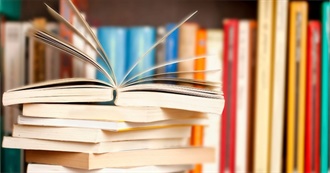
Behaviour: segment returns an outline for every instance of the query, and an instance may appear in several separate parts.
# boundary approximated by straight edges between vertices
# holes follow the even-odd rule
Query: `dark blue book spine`
[[[166,62],[170,62],[178,59],[178,45],[179,33],[178,29],[171,34],[167,37],[165,47],[165,60]],[[177,72],[177,64],[172,64],[165,67],[165,72]],[[175,27],[175,24],[171,23],[171,24],[166,25],[166,31],[168,32]],[[177,75],[170,75],[174,77]]]

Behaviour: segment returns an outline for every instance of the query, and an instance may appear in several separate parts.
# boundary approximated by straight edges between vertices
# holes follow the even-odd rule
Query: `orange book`
[[[195,52],[196,56],[205,55],[206,53],[206,30],[204,29],[199,29],[196,34],[196,50]],[[192,131],[191,145],[194,146],[202,146],[203,144],[203,126],[193,126]],[[194,70],[205,70],[205,58],[199,58],[194,61]],[[194,73],[194,79],[201,80],[205,80],[205,74],[203,73]],[[191,173],[201,173],[202,171],[202,166],[201,164],[197,164],[193,170],[192,169]]]

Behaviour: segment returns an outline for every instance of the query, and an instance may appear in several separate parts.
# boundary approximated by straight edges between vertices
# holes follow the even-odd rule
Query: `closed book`
[[[321,26],[320,22],[315,20],[316,21],[309,21],[308,25],[307,42],[307,48],[306,85],[306,113],[305,146],[305,172],[320,172],[320,94],[321,64]]]
[[[157,65],[161,64],[165,62],[165,57],[166,47],[165,49],[166,40],[163,40],[162,43],[159,44],[156,48],[156,63]],[[157,40],[159,40],[165,35],[167,31],[166,32],[166,27],[164,26],[160,26],[158,27],[157,28]],[[165,72],[165,68],[163,67],[164,68],[160,68],[156,69],[156,73],[158,74],[163,73]]]
[[[273,41],[272,62],[272,74],[271,85],[272,89],[271,106],[270,119],[271,117],[270,154],[270,163],[269,168],[270,172],[283,172],[283,164],[284,134],[285,124],[284,126],[285,118],[285,111],[286,87],[287,53],[287,35],[288,11],[288,0],[275,0],[274,21]]]
[[[88,170],[73,168],[66,167],[58,165],[37,164],[35,164],[29,163],[27,167],[27,173],[40,173],[52,171],[50,172],[55,173],[64,173],[62,172],[71,173],[102,173],[117,172],[121,172],[144,173],[170,173],[183,172],[187,170],[191,169],[191,165],[175,165],[155,166],[143,166],[139,167],[123,168],[107,168],[92,170]]]
[[[213,114],[207,114],[210,121],[209,125],[204,127],[203,141],[203,145],[215,148],[215,162],[213,163],[203,164],[203,172],[210,172],[219,170],[220,160],[220,125],[221,117]],[[223,54],[223,30],[217,29],[206,29],[206,48],[207,54],[212,56],[206,58],[205,66],[205,70],[220,69],[222,68]],[[204,74],[207,81],[222,82],[221,76],[222,77],[221,71],[219,72],[212,72]]]
[[[11,137],[5,136],[3,140],[2,146],[5,148],[32,150],[58,151],[69,152],[95,153],[121,152],[125,151],[147,149],[157,149],[170,148],[187,147],[189,143],[187,138],[183,139],[156,139],[142,140],[120,141],[113,141],[94,143],[89,143],[62,141],[57,141],[36,139],[26,138],[21,138]]]
[[[119,81],[123,80],[126,71],[127,71],[126,67],[127,61],[127,46],[126,48],[127,42],[127,29],[123,27],[102,26],[104,27],[99,27],[97,30],[97,36],[104,50],[107,55],[112,66],[116,77]],[[100,80],[107,81],[108,81],[108,78],[107,80],[104,74],[103,75],[100,71],[96,71],[96,78]],[[100,57],[98,57],[96,62],[100,63],[103,68],[106,68],[106,65],[104,61],[102,61]],[[111,69],[107,69],[108,72]]]
[[[177,28],[172,34],[167,37],[165,45],[165,62],[170,62],[178,59],[179,34],[179,30]],[[165,72],[177,72],[178,70],[177,64],[172,64],[165,67]],[[168,32],[174,28],[175,26],[175,24],[171,23],[166,25],[166,31]]]
[[[174,109],[169,109],[157,107],[124,107],[108,105],[99,105],[77,104],[23,104],[23,115],[30,117],[57,118],[68,119],[87,120],[110,121],[115,121],[138,122],[151,122],[181,118],[201,118],[205,117],[205,113],[184,110]],[[111,116],[109,116],[109,112],[111,112]],[[93,116],[90,115],[93,114]]]
[[[91,170],[92,169],[97,169],[110,167],[114,168],[129,167],[145,166],[150,165],[179,165],[186,164],[205,163],[214,161],[214,149],[205,147],[189,147],[185,148],[156,149],[148,150],[149,149],[141,150],[136,150],[121,152],[113,152],[100,154],[84,153],[79,153],[67,152],[28,150],[26,152],[26,161],[29,162],[47,164],[67,166],[72,168],[85,169]]]
[[[158,128],[166,127],[171,126],[177,126],[198,125],[207,125],[209,121],[205,118],[191,118],[177,119],[161,121],[145,123],[118,122],[116,121],[105,121],[83,120],[60,119],[56,118],[42,118],[32,117],[18,116],[18,124],[23,125],[49,126],[56,127],[70,127],[87,128],[100,129],[112,131],[121,131],[141,129]]]
[[[155,42],[156,36],[156,30],[154,27],[148,26],[142,26],[140,27],[132,27],[128,29],[127,53],[127,56],[126,71],[130,70],[134,65]],[[155,50],[151,50],[151,52],[148,52],[138,65],[136,66],[128,76],[128,79],[137,75],[142,72],[151,68],[156,65],[155,64]],[[153,70],[147,72],[136,78],[137,79],[148,76],[152,75],[156,72]]]
[[[60,53],[54,47],[46,46],[45,53],[45,68],[46,80],[58,79],[59,77],[60,61]],[[49,31],[54,34],[59,34],[59,26],[58,24],[53,22],[50,22],[46,24],[46,29]]]
[[[221,138],[220,161],[220,172],[230,172],[235,173],[235,157],[236,121],[236,109],[237,87],[237,81],[238,49],[238,33],[239,27],[238,20],[234,19],[228,19],[224,21],[224,41],[223,72],[223,83],[225,84],[223,87],[224,96],[226,97],[226,106],[223,113],[221,123]]]
[[[237,93],[236,120],[235,159],[235,172],[250,172],[252,164],[251,160],[252,158],[252,147],[253,124],[252,126],[254,112],[253,111],[253,106],[254,98],[253,100],[254,88],[254,72],[255,52],[256,44],[255,46],[256,34],[256,22],[248,20],[240,20],[238,25],[238,38],[237,79]]]
[[[307,26],[308,6],[307,2],[290,2],[290,12],[289,49],[288,72],[288,88],[287,101],[288,105],[287,112],[287,139],[286,150],[287,148],[286,157],[286,172],[290,173],[293,172],[304,172],[304,162],[305,154],[304,156],[305,142],[305,111],[306,103],[306,73],[307,33]]]
[[[196,45],[196,34],[199,27],[197,23],[184,23],[179,29],[179,48],[178,55],[179,59],[185,59],[195,57]],[[178,64],[178,71],[193,71],[194,69],[194,62],[195,61],[191,60],[190,61],[186,61]],[[181,78],[193,79],[194,78],[193,74],[179,74],[178,77]]]
[[[275,0],[269,0],[265,1],[263,0],[258,0],[258,9],[257,44],[256,71],[255,104],[254,132],[253,165],[253,172],[269,172],[269,164],[270,128],[271,116],[270,118],[271,104],[271,79],[273,39],[272,35],[274,34],[273,28],[274,8]]]
[[[96,78],[96,74],[97,70],[96,71],[95,67],[90,64],[86,63],[85,66],[85,74],[86,76],[84,77],[92,79]],[[97,54],[93,49],[92,47],[88,46],[86,46],[85,49],[87,55],[89,55],[95,62],[97,59]],[[97,28],[95,27],[91,27],[92,32],[96,35],[97,35]],[[87,34],[86,39],[90,41],[92,41],[92,36]],[[96,47],[96,43],[94,43],[93,46]]]
[[[114,132],[94,128],[57,127],[43,126],[19,125],[14,125],[12,137],[39,139],[59,141],[65,141],[78,142],[93,143],[115,141],[143,140],[148,139],[159,139],[182,138],[189,138],[191,135],[191,126],[170,126],[162,128],[141,129],[126,131]]]
[[[330,16],[329,18],[330,12],[330,3],[325,1],[322,5],[322,45],[321,52],[322,50],[321,71],[321,150],[321,172],[323,173],[328,171],[329,169],[329,113],[329,63],[330,53],[329,49],[330,43],[330,31],[329,33],[330,27]]]

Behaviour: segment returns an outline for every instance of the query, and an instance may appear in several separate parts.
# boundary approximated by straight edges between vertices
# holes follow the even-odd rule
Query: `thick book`
[[[188,142],[188,138],[170,139],[156,139],[142,140],[120,141],[113,141],[94,143],[73,142],[65,141],[57,141],[36,139],[22,138],[11,137],[5,136],[3,140],[2,147],[7,148],[17,149],[32,150],[59,151],[68,152],[94,153],[122,152],[125,151],[147,149],[157,149],[172,148],[187,147],[189,143]]]
[[[32,117],[55,118],[69,119],[88,120],[111,121],[139,122],[150,122],[166,120],[181,118],[204,118],[207,116],[203,113],[176,109],[169,109],[157,107],[125,107],[106,105],[77,104],[24,104],[22,114],[25,116]],[[111,112],[111,117],[109,113],[109,112]]]
[[[143,140],[150,139],[159,139],[182,138],[190,138],[191,134],[191,126],[172,126],[160,128],[141,129],[124,131],[114,132],[106,130],[97,129],[91,128],[67,127],[58,127],[42,126],[20,125],[14,125],[12,137],[39,139],[59,141],[65,141],[78,142],[93,143],[115,141]]]
[[[329,63],[330,53],[329,49],[330,43],[330,3],[325,1],[322,5],[322,46],[321,51],[322,49],[321,71],[321,150],[321,172],[327,172],[329,169],[329,113]]]
[[[58,165],[37,164],[33,164],[29,163],[27,167],[27,173],[42,173],[46,172],[59,173],[67,172],[65,173],[112,173],[110,172],[117,173],[122,173],[126,172],[137,173],[172,173],[183,172],[188,170],[192,168],[192,166],[190,165],[174,165],[154,166],[143,166],[139,167],[123,168],[105,168],[93,170],[86,170],[74,168],[71,168]]]
[[[304,172],[305,144],[305,130],[306,86],[306,68],[307,38],[308,2],[290,2],[290,9],[289,40],[288,78],[287,103],[287,118],[286,163],[286,172],[290,173],[295,172]]]
[[[20,104],[25,103],[61,103],[94,102],[105,102],[114,101],[115,105],[122,106],[153,106],[180,109],[221,114],[224,104],[224,100],[222,92],[196,87],[194,86],[215,87],[221,88],[220,83],[201,80],[168,77],[165,75],[157,78],[151,72],[158,68],[173,64],[179,63],[200,58],[195,56],[189,59],[180,60],[142,69],[141,64],[146,56],[153,51],[154,48],[170,34],[179,27],[195,13],[191,14],[181,22],[160,40],[159,40],[144,53],[140,54],[133,66],[129,69],[121,82],[117,80],[110,61],[90,27],[78,11],[71,1],[67,1],[70,7],[91,36],[96,43],[96,47],[83,36],[74,26],[55,11],[51,7],[47,6],[48,12],[72,31],[85,40],[86,44],[93,48],[107,65],[105,69],[81,50],[57,36],[42,30],[34,29],[30,30],[29,34],[36,39],[84,61],[93,65],[101,72],[105,75],[109,82],[103,82],[99,80],[74,78],[54,80],[34,85],[30,85],[5,92],[3,98],[4,105]],[[177,82],[194,85],[187,86],[177,85]],[[192,74],[196,71],[184,71],[179,73]],[[132,73],[139,65],[139,69],[137,73]],[[165,84],[169,82],[175,82],[175,84]],[[109,73],[106,69],[109,69]]]
[[[269,163],[270,129],[270,125],[271,119],[270,115],[271,107],[271,80],[272,58],[273,41],[272,36],[274,32],[273,29],[274,22],[273,21],[275,0],[259,0],[258,3],[258,9],[257,44],[256,69],[255,102],[254,134],[253,161],[253,172],[269,172]]]
[[[275,0],[274,20],[273,42],[272,61],[272,75],[271,84],[272,90],[270,118],[271,118],[270,153],[270,159],[269,172],[282,172],[283,168],[283,160],[284,136],[285,108],[286,85],[287,45],[287,34],[288,12],[288,0]]]
[[[251,20],[240,20],[238,26],[238,33],[239,31],[238,40],[237,76],[237,80],[236,117],[236,125],[235,154],[235,172],[251,172],[252,162],[252,145],[253,124],[252,126],[254,111],[253,113],[254,91],[254,67],[255,57],[256,43],[255,45],[256,37],[256,22]]]
[[[179,165],[186,164],[205,163],[214,161],[214,149],[205,147],[188,147],[186,148],[156,149],[136,150],[121,152],[111,152],[102,154],[82,153],[48,151],[26,150],[26,162],[38,163],[47,164],[67,166],[72,168],[87,169],[89,170],[110,167],[114,168],[127,167],[132,167],[154,165]]]
[[[18,124],[25,125],[47,126],[62,127],[70,127],[87,128],[91,128],[107,130],[112,131],[122,131],[140,129],[156,128],[172,126],[201,125],[208,125],[208,119],[204,118],[188,118],[176,119],[160,121],[146,123],[142,123],[111,121],[107,121],[85,120],[66,119],[52,118],[44,118],[34,117],[18,116],[18,121],[17,119]]]
[[[308,22],[307,49],[306,84],[306,118],[305,141],[305,172],[320,172],[320,93],[321,73],[320,75],[321,67],[321,25],[319,21],[314,20]]]
[[[237,89],[237,72],[238,40],[238,31],[239,27],[238,24],[238,20],[234,19],[228,19],[224,21],[224,45],[223,68],[223,83],[225,84],[223,88],[225,96],[227,100],[226,106],[224,110],[221,122],[221,138],[220,161],[220,173],[228,172],[235,173],[235,157],[236,121],[236,111]]]

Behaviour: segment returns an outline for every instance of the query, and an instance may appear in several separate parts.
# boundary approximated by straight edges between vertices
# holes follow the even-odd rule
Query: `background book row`
[[[309,20],[308,15],[308,3],[303,1],[290,2],[286,1],[260,1],[257,27],[254,22],[246,22],[235,20],[228,20],[224,22],[223,89],[226,100],[226,104],[222,118],[221,129],[220,172],[321,172],[328,172],[329,148],[328,125],[329,109],[328,105],[329,93],[328,89],[329,64],[330,48],[329,50],[330,2],[324,2],[320,11],[322,18],[318,20]]]

